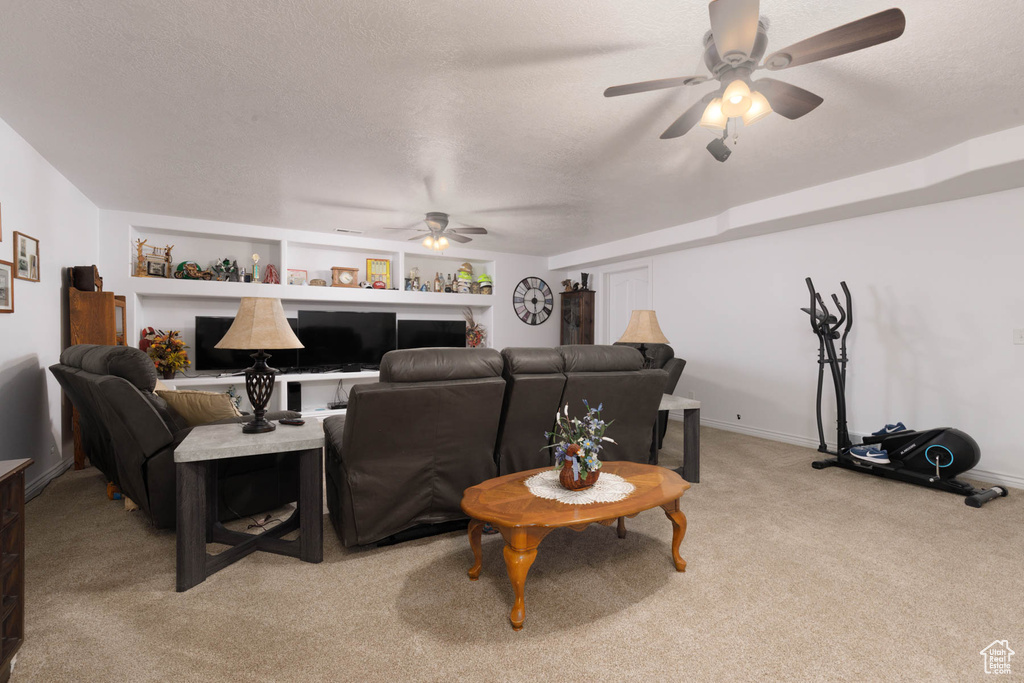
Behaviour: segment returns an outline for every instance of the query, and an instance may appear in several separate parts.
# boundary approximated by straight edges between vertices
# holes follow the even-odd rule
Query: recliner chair
[[[464,490],[496,475],[494,452],[505,387],[501,355],[494,349],[431,349],[394,350],[383,355],[379,384],[359,384],[350,389],[347,415],[325,419],[326,447],[325,467],[329,516],[344,546],[372,544],[414,527],[466,519],[460,507]]]
[[[668,377],[663,394],[673,394],[686,364],[686,360],[674,356],[674,350],[667,344],[646,344],[647,355],[651,362],[651,367],[663,369],[668,373]],[[669,411],[659,411],[658,449],[662,447],[664,437],[667,431]],[[639,344],[615,342],[615,345],[628,346],[639,349]]]
[[[139,349],[120,346],[76,345],[64,350],[58,363],[49,368],[79,412],[82,432],[87,436],[87,456],[100,470],[147,513],[157,528],[174,528],[176,521],[176,473],[173,458],[174,449],[192,430],[162,398],[153,393],[157,377],[152,360]],[[297,462],[289,455],[269,454],[232,459],[218,464],[220,519],[227,519],[270,510],[297,499]],[[272,419],[298,414],[285,412],[266,416]],[[242,417],[219,422],[243,422],[252,418]]]
[[[564,373],[564,360],[555,348],[505,348],[502,352],[504,367],[503,373],[506,383],[505,395],[497,441],[496,456],[500,475],[553,465],[554,449],[545,449],[550,440],[544,434],[554,429],[555,413],[562,405],[561,401],[566,379]]]
[[[669,374],[663,369],[643,369],[643,357],[637,350],[624,346],[569,345],[557,347],[564,362],[566,381],[561,404],[568,405],[570,417],[586,414],[585,399],[594,407],[603,403],[602,419],[615,422],[608,427],[606,436],[615,440],[616,444],[606,443],[600,457],[604,460],[625,460],[640,463],[649,463],[652,451],[652,440],[661,399]]]

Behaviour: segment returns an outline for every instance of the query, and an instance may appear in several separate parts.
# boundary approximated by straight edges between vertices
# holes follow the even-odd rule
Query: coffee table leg
[[[301,451],[299,455],[299,492],[298,511],[300,528],[299,537],[300,559],[305,562],[318,563],[323,559],[323,476],[322,448]]]
[[[206,560],[207,468],[216,464],[203,461],[198,462],[182,462],[176,464],[176,498],[177,512],[176,535],[176,590],[181,593],[203,582],[206,577]]]
[[[626,532],[625,517],[619,517],[617,521],[617,532],[618,538],[623,539],[626,537]]]
[[[685,572],[686,562],[681,557],[679,553],[679,547],[685,535],[687,526],[687,521],[685,516],[681,511],[679,507],[679,500],[676,500],[662,506],[666,515],[673,524],[672,554],[676,569],[680,572]]]
[[[481,541],[484,522],[475,519],[471,519],[468,528],[468,533],[470,544],[474,557],[474,565],[469,569],[468,573],[470,580],[477,580],[482,570],[482,558]]]
[[[525,619],[525,605],[524,590],[526,577],[530,567],[536,558],[537,551],[536,547],[528,550],[519,550],[506,545],[504,549],[504,555],[508,573],[514,593],[515,599],[510,618],[514,630],[521,630]]]

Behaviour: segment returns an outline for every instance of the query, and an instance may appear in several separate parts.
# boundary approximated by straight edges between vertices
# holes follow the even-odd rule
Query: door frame
[[[612,332],[606,328],[610,319],[609,307],[611,298],[607,295],[610,289],[610,277],[615,274],[627,271],[643,269],[647,271],[648,300],[651,306],[654,307],[653,272],[653,258],[639,259],[611,264],[594,269],[594,280],[600,280],[601,288],[595,292],[595,344],[612,344],[619,337],[611,338]]]

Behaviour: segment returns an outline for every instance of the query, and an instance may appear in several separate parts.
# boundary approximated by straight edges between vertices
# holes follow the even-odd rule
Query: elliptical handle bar
[[[808,310],[812,331],[816,334],[820,334],[819,326],[817,323],[816,293],[811,277],[805,278],[805,282],[808,288],[810,296],[810,305]]]
[[[847,313],[841,305],[837,296],[833,293],[831,297],[835,304],[839,312],[839,317],[831,331],[834,332],[839,329],[847,318]]]
[[[840,285],[844,293],[846,304],[847,317],[845,329],[843,335],[844,340],[849,333],[852,327],[853,323],[852,296],[845,281],[841,281]]]

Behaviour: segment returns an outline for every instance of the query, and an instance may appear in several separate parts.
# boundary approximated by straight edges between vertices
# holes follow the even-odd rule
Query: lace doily
[[[579,505],[602,502],[608,503],[623,500],[635,490],[635,486],[619,476],[611,473],[601,472],[596,484],[589,488],[577,491],[571,491],[563,488],[559,482],[559,472],[554,470],[548,470],[528,478],[524,483],[532,494],[541,498],[555,500],[566,504]]]

